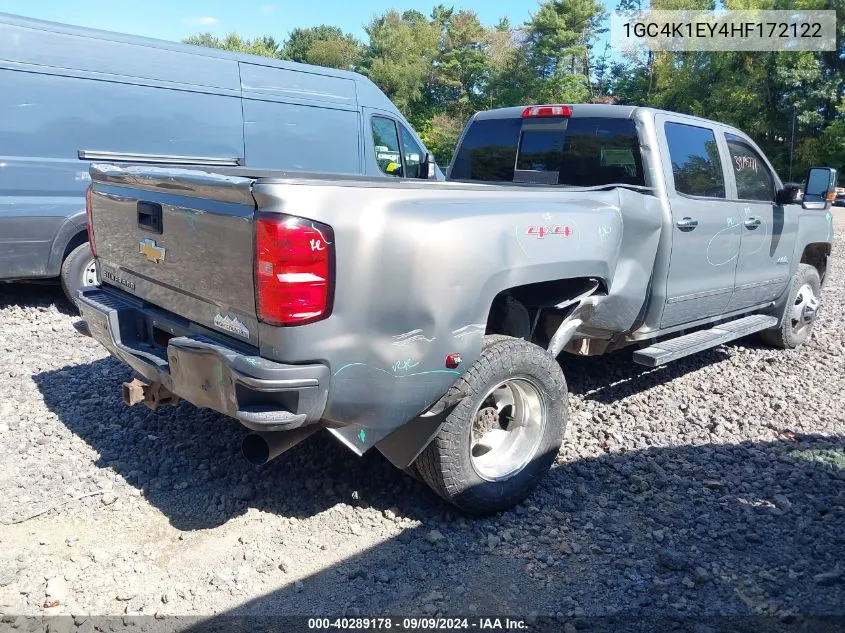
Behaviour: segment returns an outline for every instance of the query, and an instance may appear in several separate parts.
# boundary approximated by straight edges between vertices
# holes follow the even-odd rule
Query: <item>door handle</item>
[[[688,217],[684,217],[676,222],[677,227],[683,230],[690,231],[695,229],[698,225],[698,221],[692,218]]]
[[[162,207],[160,204],[146,201],[137,201],[138,227],[150,232],[159,234],[163,234],[162,211]]]
[[[748,228],[752,230],[756,228],[761,225],[761,221],[758,217],[752,216],[745,220],[744,224],[746,228]]]

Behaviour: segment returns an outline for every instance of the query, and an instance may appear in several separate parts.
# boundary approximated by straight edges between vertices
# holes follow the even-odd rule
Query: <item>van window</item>
[[[753,149],[741,138],[732,134],[725,135],[730,154],[737,190],[737,198],[744,200],[756,200],[772,202],[774,198],[774,179],[766,164],[757,152]]]
[[[404,125],[400,123],[399,126],[405,162],[406,177],[411,178],[420,178],[420,166],[425,156],[425,152]]]
[[[372,131],[377,164],[383,173],[390,176],[403,177],[403,171],[400,146],[395,122],[391,119],[380,117],[372,117]]]
[[[666,122],[665,131],[672,168],[675,190],[679,193],[695,196],[718,198],[725,198],[724,176],[714,133],[711,129],[684,124]]]
[[[567,119],[524,121],[520,118],[482,120],[472,123],[461,144],[450,174],[450,179],[532,182],[573,186],[598,186],[618,183],[644,186],[645,182],[637,132],[633,120],[599,117],[584,117]]]

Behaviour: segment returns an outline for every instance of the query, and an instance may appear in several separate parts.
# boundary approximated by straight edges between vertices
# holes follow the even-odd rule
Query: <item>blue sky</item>
[[[0,12],[8,13],[107,30],[178,41],[189,35],[204,31],[222,35],[234,31],[246,37],[268,34],[282,40],[292,28],[327,24],[337,26],[361,39],[365,38],[363,27],[374,15],[391,8],[402,10],[418,9],[427,15],[438,0],[424,2],[405,0],[367,0],[361,3],[350,0],[325,0],[292,2],[288,0],[242,0],[238,2],[219,0],[143,0],[139,2],[116,2],[112,0],[0,0]],[[501,16],[507,16],[515,26],[523,23],[538,6],[537,0],[454,0],[442,2],[447,6],[476,10],[484,24],[495,24]]]

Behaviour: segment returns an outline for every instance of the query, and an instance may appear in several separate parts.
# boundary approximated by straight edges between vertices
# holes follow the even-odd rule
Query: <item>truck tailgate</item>
[[[258,345],[254,276],[254,222],[255,203],[251,191],[252,179],[183,169],[92,165],[91,221],[101,280],[182,317],[252,344]]]

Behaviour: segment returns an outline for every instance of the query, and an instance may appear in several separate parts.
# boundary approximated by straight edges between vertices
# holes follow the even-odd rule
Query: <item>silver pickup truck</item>
[[[799,203],[796,187],[784,188],[762,152],[744,133],[719,123],[645,108],[578,105],[512,108],[476,114],[464,131],[446,183],[231,170],[204,171],[93,164],[87,217],[102,286],[81,291],[80,306],[90,334],[133,369],[137,378],[123,385],[123,400],[155,407],[184,400],[231,416],[253,431],[243,442],[244,453],[257,464],[266,461],[323,428],[358,455],[375,446],[396,466],[413,472],[442,496],[467,512],[486,513],[509,507],[527,496],[554,462],[567,424],[567,386],[557,358],[561,353],[600,354],[630,346],[633,361],[652,367],[759,331],[768,343],[788,349],[806,342],[816,316],[833,236],[829,206],[837,177],[833,169],[811,168]]]

